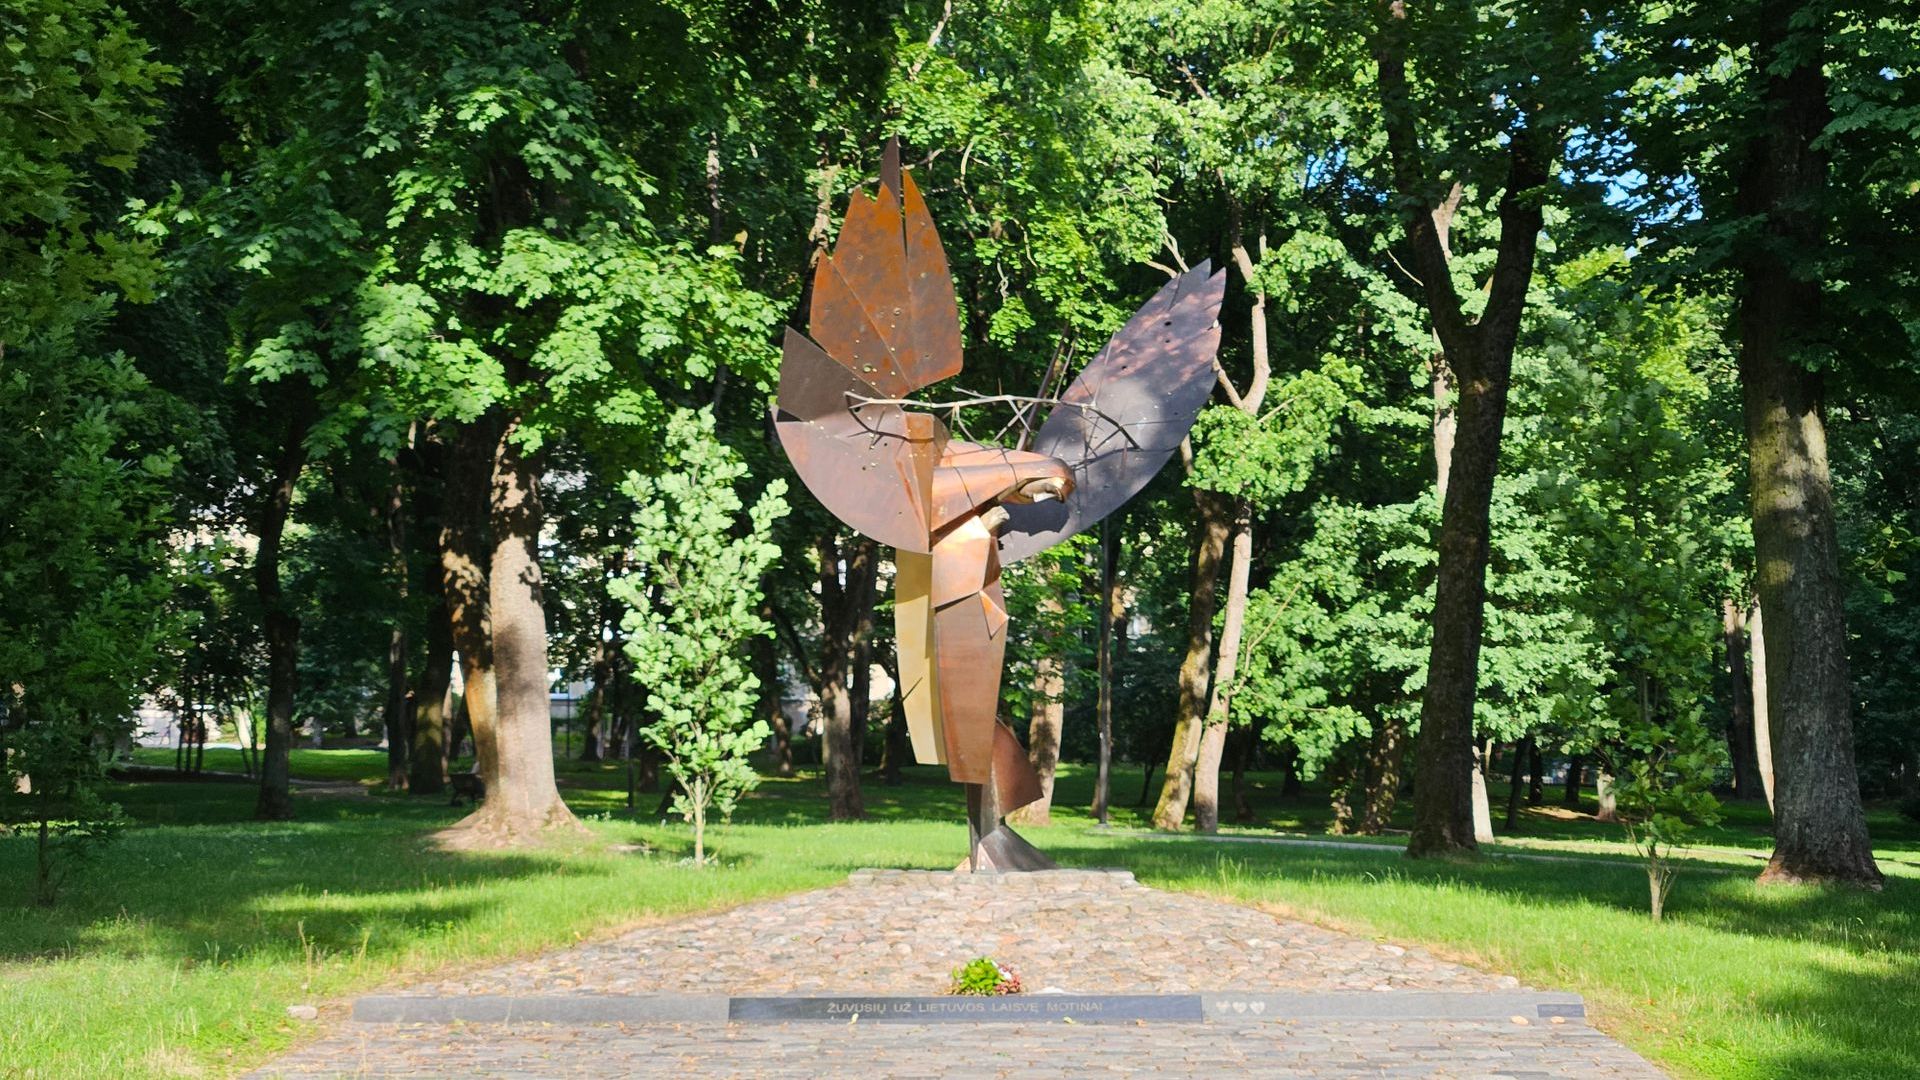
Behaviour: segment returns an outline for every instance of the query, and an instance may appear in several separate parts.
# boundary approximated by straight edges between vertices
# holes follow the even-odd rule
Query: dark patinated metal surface
[[[1070,463],[1075,484],[1073,498],[1060,502],[1008,506],[1010,521],[1000,535],[1003,566],[1046,549],[1099,522],[1139,492],[1165,464],[1188,433],[1216,383],[1214,364],[1220,333],[1217,318],[1224,294],[1226,271],[1210,274],[1207,261],[1165,285],[1110,341],[1061,396],[1064,403],[1096,405],[1100,413],[1063,406],[1053,410],[1033,440],[1032,451]]]

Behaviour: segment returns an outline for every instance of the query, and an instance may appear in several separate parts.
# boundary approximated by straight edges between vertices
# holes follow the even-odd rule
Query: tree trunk
[[[1516,829],[1523,793],[1524,768],[1534,752],[1534,739],[1529,735],[1514,747],[1514,759],[1510,777],[1510,785],[1503,827],[1506,832],[1511,833]]]
[[[1762,790],[1770,811],[1774,808],[1775,776],[1773,761],[1773,745],[1770,721],[1765,636],[1761,610],[1757,601],[1748,618],[1749,633],[1751,644],[1751,685],[1750,700],[1752,708],[1753,744],[1756,770],[1760,777]]]
[[[1416,758],[1415,823],[1407,854],[1416,857],[1470,851],[1476,847],[1473,718],[1486,593],[1485,573],[1490,549],[1490,502],[1498,464],[1514,348],[1526,302],[1544,210],[1535,190],[1547,183],[1561,133],[1536,113],[1506,144],[1508,172],[1498,206],[1499,238],[1482,314],[1470,320],[1453,284],[1449,231],[1462,192],[1458,183],[1434,206],[1418,127],[1419,105],[1407,86],[1407,9],[1400,3],[1380,3],[1376,52],[1382,111],[1395,189],[1405,205],[1405,237],[1429,316],[1456,384],[1452,445],[1445,474],[1432,631]]]
[[[1114,632],[1116,623],[1124,624],[1124,614],[1118,602],[1120,594],[1116,586],[1118,543],[1112,517],[1102,522],[1101,566],[1102,571],[1098,637],[1098,693],[1097,697],[1098,757],[1092,812],[1097,824],[1104,827],[1109,824],[1111,795],[1112,740],[1112,709],[1114,674]]]
[[[886,728],[881,771],[882,783],[890,788],[904,784],[903,767],[912,756],[909,732],[904,714],[903,693],[896,664],[885,668],[893,687],[889,716]]]
[[[1252,547],[1252,513],[1250,505],[1242,499],[1235,504],[1228,594],[1217,653],[1208,715],[1195,768],[1193,805],[1197,832],[1217,833],[1219,822],[1219,771],[1230,723],[1232,699],[1248,601]]]
[[[409,755],[411,740],[407,661],[408,657],[407,604],[409,594],[406,549],[405,519],[406,509],[405,491],[396,463],[384,510],[390,570],[396,574],[396,600],[399,605],[389,630],[386,666],[387,692],[383,710],[383,725],[388,745],[387,766],[387,786],[389,791],[407,791],[410,778]]]
[[[1193,494],[1198,510],[1194,549],[1190,565],[1190,600],[1187,650],[1179,671],[1178,713],[1161,793],[1152,817],[1153,828],[1173,831],[1182,827],[1191,795],[1194,771],[1200,751],[1202,728],[1209,704],[1209,663],[1212,653],[1212,627],[1216,606],[1217,580],[1231,521],[1227,499],[1210,492],[1195,490]]]
[[[1040,781],[1041,795],[1039,799],[1018,809],[1008,816],[1009,823],[1028,826],[1047,826],[1051,824],[1051,808],[1065,707],[1064,697],[1065,673],[1064,663],[1057,651],[1048,649],[1036,657],[1028,738],[1029,759]],[[1041,618],[1058,617],[1063,609],[1058,596],[1048,594],[1040,600]]]
[[[851,669],[849,673],[850,741],[853,768],[857,774],[863,767],[872,703],[873,636],[877,590],[878,550],[876,545],[861,563],[854,598]]]
[[[430,565],[424,586],[434,598],[428,614],[426,652],[423,668],[416,682],[410,763],[410,789],[414,794],[437,795],[446,789],[450,748],[448,738],[451,677],[454,651],[451,618],[438,567]]]
[[[748,645],[751,666],[760,684],[760,708],[772,731],[774,740],[773,767],[777,776],[791,777],[794,772],[790,730],[782,706],[783,689],[775,639],[768,635],[755,635]],[[774,622],[770,602],[763,601],[761,615],[769,623]],[[762,578],[761,596],[768,595],[768,580]]]
[[[1240,729],[1238,742],[1233,757],[1234,764],[1231,783],[1235,809],[1235,821],[1240,824],[1252,824],[1256,816],[1252,807],[1246,775],[1251,766],[1261,740],[1265,724],[1263,719]]]
[[[445,834],[456,847],[505,847],[537,843],[556,833],[586,833],[559,796],[554,771],[547,636],[538,548],[542,520],[538,469],[515,439],[515,426],[509,424],[496,446],[491,509],[492,544],[488,593],[495,671],[495,758],[491,775],[483,774],[487,795],[482,807]]]
[[[1529,757],[1529,785],[1527,799],[1528,805],[1533,806],[1543,805],[1544,797],[1544,761],[1537,743],[1530,740]]]
[[[1355,750],[1350,744],[1336,753],[1326,774],[1332,788],[1330,803],[1333,821],[1330,831],[1332,835],[1341,836],[1354,834],[1358,826],[1358,816],[1355,810],[1355,801],[1363,782],[1364,763],[1358,760]]]
[[[268,661],[267,718],[260,788],[254,816],[262,821],[291,819],[290,761],[297,680],[299,617],[281,590],[280,571],[282,541],[297,480],[307,460],[305,438],[310,421],[310,407],[303,401],[289,419],[281,452],[263,502],[256,530],[259,539],[254,566],[255,589],[261,606]]]
[[[1596,820],[1609,823],[1617,821],[1617,806],[1612,775],[1603,769],[1598,771],[1595,778],[1597,798]]]
[[[495,679],[489,607],[489,527],[492,460],[500,426],[492,417],[482,417],[463,429],[453,442],[445,489],[441,523],[440,565],[453,639],[461,667],[464,723],[474,742],[474,772],[485,778],[495,773],[497,756]]]
[[[1562,801],[1564,807],[1577,810],[1580,804],[1585,760],[1584,755],[1576,753],[1571,756],[1566,777]]]
[[[1483,745],[1472,745],[1469,750],[1472,756],[1472,769],[1469,780],[1469,793],[1471,800],[1471,822],[1475,844],[1489,842],[1494,839],[1491,817],[1490,802],[1486,780],[1486,770],[1490,765],[1491,743]]]
[[[1362,811],[1357,831],[1366,835],[1380,835],[1388,828],[1396,804],[1404,757],[1405,725],[1398,720],[1380,719],[1368,747]]]
[[[1831,119],[1824,67],[1824,28],[1818,5],[1770,0],[1752,21],[1765,122],[1755,126],[1739,181],[1737,209],[1762,219],[1765,242],[1749,245],[1740,260],[1742,291],[1736,308],[1759,599],[1768,616],[1769,712],[1775,749],[1774,852],[1760,881],[1792,883],[1829,881],[1879,887],[1883,879],[1871,851],[1855,766],[1844,605],[1826,441],[1822,376],[1803,362],[1803,350],[1822,344],[1822,279],[1810,264],[1825,253],[1824,192],[1828,162],[1817,142]]]
[[[854,632],[860,620],[856,608],[862,593],[870,595],[878,545],[862,537],[853,543],[852,555],[846,560],[846,582],[841,585],[838,546],[829,540],[820,544],[824,641],[818,688],[824,720],[821,747],[828,788],[830,820],[856,820],[864,817],[857,749],[854,743],[854,712],[851,700],[851,664]]]
[[[1766,786],[1761,779],[1756,754],[1752,688],[1747,663],[1748,642],[1742,607],[1729,597],[1723,600],[1723,643],[1730,682],[1730,706],[1727,732],[1733,778],[1733,794],[1736,799],[1751,799],[1762,796]]]

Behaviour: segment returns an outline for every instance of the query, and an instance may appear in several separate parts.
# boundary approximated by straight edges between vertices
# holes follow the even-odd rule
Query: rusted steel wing
[[[1150,482],[1184,439],[1215,385],[1214,366],[1220,335],[1217,319],[1225,289],[1225,272],[1210,273],[1207,261],[1162,287],[1109,342],[1065,392],[1036,435],[1032,450],[1068,463],[1074,479],[1074,496],[1064,501],[1006,506],[1011,519],[1001,533],[1000,560],[1006,565],[1054,545],[1103,519]],[[1071,406],[1075,403],[1094,404],[1107,419]]]
[[[802,334],[787,330],[775,417],[775,429],[792,464],[809,491],[840,519],[875,540],[909,551],[929,551],[933,465],[946,445],[945,429],[934,417],[909,415],[898,405],[871,404],[850,406],[846,395],[879,396],[871,384],[828,357]]]

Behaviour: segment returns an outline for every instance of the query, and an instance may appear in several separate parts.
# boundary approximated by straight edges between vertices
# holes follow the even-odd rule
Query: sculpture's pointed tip
[[[880,178],[881,182],[897,199],[902,191],[899,141],[897,137],[890,137],[886,143],[883,151]]]

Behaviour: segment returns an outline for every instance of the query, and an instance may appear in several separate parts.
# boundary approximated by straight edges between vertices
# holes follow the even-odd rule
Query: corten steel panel
[[[1114,423],[1065,404],[1055,406],[1034,439],[1032,450],[1069,463],[1076,484],[1073,498],[1064,501],[1008,505],[1010,520],[1001,534],[1000,552],[1003,565],[1046,549],[1102,520],[1145,486],[1180,445],[1215,385],[1214,362],[1220,335],[1217,319],[1225,289],[1225,270],[1210,275],[1207,261],[1165,285],[1111,340],[1062,395],[1062,402],[1093,404]]]
[[[896,553],[895,601],[897,660],[902,704],[916,761],[921,764],[941,764],[945,762],[945,737],[933,657],[935,653],[931,594],[932,556],[903,550]]]
[[[985,585],[942,606],[935,605],[934,624],[936,686],[940,696],[949,776],[961,783],[987,783],[992,763],[993,740],[1006,639],[1004,628],[994,633],[986,615],[987,602],[1004,612],[1004,596],[1000,582],[993,534],[977,516],[963,521],[937,543],[933,553],[936,598],[943,569],[958,579],[985,581]]]
[[[807,489],[840,519],[874,539],[905,550],[928,551],[931,504],[931,470],[924,467],[924,458],[943,446],[944,431],[935,420],[931,428],[896,405],[848,405],[846,395],[880,396],[854,373],[834,361],[800,333],[789,329],[785,338],[775,429],[787,454]]]
[[[1073,475],[1065,463],[1048,455],[958,441],[949,442],[933,484],[933,526],[936,531],[964,516],[998,502],[1011,505],[1025,500],[1017,494],[1022,485],[1041,479],[1059,479],[1066,490],[1071,490]]]
[[[993,768],[992,778],[996,794],[996,809],[999,814],[1005,815],[1040,798],[1042,794],[1041,782],[1018,738],[1006,724],[996,723],[994,727]]]
[[[958,374],[962,368],[962,343],[953,282],[939,237],[911,173],[902,175],[907,273],[913,319],[911,330],[913,369],[909,374],[916,386],[927,386]]]

